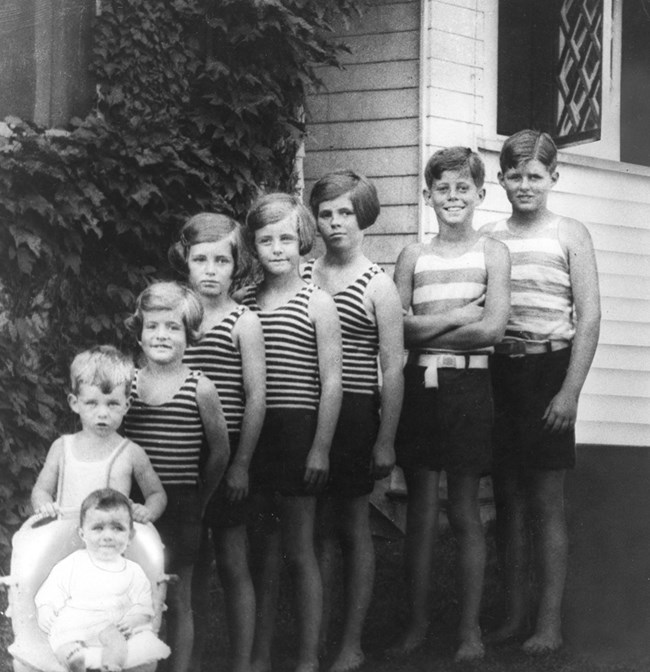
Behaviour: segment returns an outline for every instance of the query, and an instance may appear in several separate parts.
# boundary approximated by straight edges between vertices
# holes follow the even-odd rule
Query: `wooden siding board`
[[[599,282],[602,296],[646,300],[650,295],[650,278],[646,277],[640,277],[630,281],[629,276],[613,275],[601,272],[599,274]]]
[[[648,256],[641,253],[635,254],[613,252],[608,250],[602,250],[597,253],[597,260],[599,273],[606,273],[637,277],[650,277],[650,264],[648,260]]]
[[[418,131],[418,119],[404,119],[400,120],[357,121],[323,124],[311,124],[305,148],[314,150],[331,149],[353,149],[412,145],[417,147]]]
[[[475,112],[475,105],[481,104],[482,98],[466,93],[461,93],[440,88],[433,86],[429,86],[425,92],[427,113],[429,118],[442,118],[470,124],[474,122]]]
[[[477,87],[476,80],[482,76],[482,68],[474,66],[445,62],[435,59],[431,59],[430,68],[431,82],[435,82],[438,88],[464,93],[475,94]]]
[[[442,32],[472,37],[483,34],[483,12],[477,12],[475,8],[461,6],[455,3],[452,6],[448,3],[438,2],[434,0],[431,4],[431,16],[434,17],[434,25]]]
[[[602,392],[597,395],[583,393],[580,398],[580,420],[585,421],[611,420],[618,419],[625,422],[642,425],[647,423],[650,413],[650,398],[640,398],[629,395],[625,397],[615,397]]]
[[[394,32],[354,36],[345,38],[345,43],[352,53],[343,53],[340,58],[341,64],[379,62],[409,60],[417,60],[419,56],[419,31],[415,30],[409,31]]]
[[[417,118],[418,96],[418,91],[416,87],[408,89],[376,91],[329,93],[318,93],[311,96],[308,101],[307,112],[310,123],[316,123],[324,121],[373,120],[404,118]]]
[[[649,446],[647,426],[629,423],[624,419],[619,420],[601,420],[593,422],[579,421],[576,427],[576,435],[579,443],[584,444],[621,446],[621,458],[624,459],[624,446]],[[578,464],[580,464],[580,452],[583,448],[579,448],[578,457]],[[586,446],[583,450],[589,450]]]
[[[647,347],[650,342],[650,323],[647,324],[635,322],[611,321],[604,319],[601,323],[599,343],[603,344],[646,347],[648,349],[645,356],[650,359],[650,348]]]
[[[351,64],[342,69],[332,68],[325,68],[319,71],[318,75],[322,82],[324,90],[331,93],[345,91],[358,91],[412,88],[418,86],[418,60],[413,60],[392,62]]]
[[[310,151],[305,158],[305,177],[316,179],[327,172],[347,168],[351,168],[366,175],[372,179],[378,176],[395,176],[418,175],[418,165],[417,154],[410,146],[401,148],[379,148],[359,150],[324,151]]]
[[[650,300],[644,299],[633,299],[626,296],[622,297],[601,296],[601,310],[603,319],[610,321],[616,321],[650,323]]]
[[[336,21],[332,24],[334,31],[344,39],[348,35],[356,35],[393,32],[397,29],[403,31],[418,30],[420,13],[419,2],[409,2],[386,4],[368,4],[362,7],[362,17],[358,19],[353,19],[350,25],[346,26],[344,21]]]
[[[601,342],[598,347],[594,358],[593,367],[604,369],[610,368],[615,369],[631,371],[650,371],[650,358],[647,347],[637,346],[629,346],[613,345]]]
[[[625,397],[630,396],[644,398],[650,398],[650,371],[627,371],[610,368],[604,369],[592,367],[584,386],[583,393],[593,394],[601,394],[604,389],[609,395]]]
[[[477,41],[474,37],[469,37],[462,35],[456,35],[444,32],[438,29],[438,25],[429,28],[429,38],[427,48],[427,58],[435,59],[440,61],[468,65],[476,65],[475,51],[478,46]]]
[[[419,177],[415,176],[392,176],[390,177],[373,177],[373,183],[377,189],[382,210],[389,206],[400,207],[416,207],[419,199]],[[316,180],[316,176],[305,179],[305,193],[309,194]]]

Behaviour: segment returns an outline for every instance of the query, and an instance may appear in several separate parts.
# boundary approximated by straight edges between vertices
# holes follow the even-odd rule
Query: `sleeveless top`
[[[378,328],[374,320],[368,315],[364,302],[365,293],[369,283],[376,274],[383,272],[379,266],[373,264],[346,288],[332,296],[337,308],[341,327],[342,343],[342,382],[344,391],[362,394],[375,394],[378,389],[378,378],[377,359],[379,348]],[[303,268],[302,275],[304,280],[311,282],[316,259],[312,259]]]
[[[186,349],[183,360],[191,369],[202,371],[215,384],[221,401],[229,433],[239,433],[244,412],[245,402],[241,354],[235,345],[232,333],[236,322],[248,308],[240,305],[233,310],[220,322],[207,331],[200,342]]]
[[[487,287],[487,273],[484,248],[486,238],[482,235],[471,248],[460,256],[449,258],[440,256],[426,248],[416,260],[413,275],[412,307],[414,315],[423,315],[443,312],[465,306],[485,294]],[[445,349],[440,352],[485,353],[493,352],[493,347],[467,350]]]
[[[108,456],[101,460],[95,461],[86,461],[78,460],[74,455],[72,449],[72,435],[63,435],[63,447],[59,470],[57,490],[57,503],[63,508],[80,508],[85,497],[95,490],[110,487],[111,469],[116,459],[129,443],[129,439],[123,439]],[[129,496],[128,491],[122,494]]]
[[[575,333],[573,317],[573,297],[567,257],[559,241],[559,217],[557,217],[533,237],[522,237],[508,229],[507,220],[498,221],[490,235],[506,244],[510,251],[512,267],[511,276],[511,310],[504,340],[520,339],[534,341],[557,340],[571,340]]]
[[[204,436],[202,422],[196,399],[196,390],[201,371],[191,371],[171,400],[159,405],[149,405],[141,400],[138,393],[137,385],[139,374],[139,370],[133,380],[130,399],[131,405],[126,415],[124,424],[125,434],[144,449],[163,485],[197,485],[199,476],[199,459]]]
[[[266,408],[300,408],[314,410],[318,408],[320,393],[320,382],[315,328],[309,317],[309,301],[316,287],[310,283],[301,288],[287,303],[269,311],[262,310],[257,303],[255,286],[248,287],[241,303],[258,314],[262,325],[265,345],[266,367]]]

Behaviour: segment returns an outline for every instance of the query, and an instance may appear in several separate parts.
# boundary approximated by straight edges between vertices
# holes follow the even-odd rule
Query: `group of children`
[[[435,152],[426,166],[424,199],[436,214],[440,229],[430,242],[407,246],[398,257],[394,282],[362,252],[364,232],[380,214],[377,192],[368,179],[349,170],[326,175],[312,187],[308,209],[296,196],[270,193],[254,202],[243,226],[223,214],[197,214],[184,225],[168,256],[187,283],[155,282],[141,294],[128,325],[142,349],[142,366],[134,372],[129,359],[108,345],[78,355],[71,367],[70,407],[80,416],[82,431],[54,442],[31,496],[35,511],[45,516],[79,504],[91,490],[108,487],[129,496],[133,475],[145,502],[131,506],[133,520],[155,523],[165,544],[169,570],[179,577],[171,592],[167,626],[173,672],[198,668],[208,625],[192,613],[205,614],[213,546],[224,592],[232,672],[269,672],[281,561],[288,563],[296,610],[296,672],[314,672],[327,641],[337,544],[343,553],[344,629],[330,672],[350,672],[363,664],[362,631],[373,588],[374,560],[368,505],[375,480],[389,475],[396,461],[404,470],[409,492],[405,554],[409,622],[392,655],[406,655],[424,643],[428,628],[428,591],[438,512],[438,487],[441,470],[447,472],[449,521],[458,540],[461,604],[457,660],[474,660],[484,655],[479,617],[486,552],[478,502],[479,479],[493,473],[508,612],[505,625],[491,637],[497,642],[525,634],[529,610],[525,586],[528,513],[532,513],[536,556],[541,560],[541,595],[534,633],[523,645],[530,652],[556,650],[561,644],[560,611],[567,557],[562,478],[575,461],[573,432],[578,396],[593,357],[598,336],[599,308],[595,261],[589,235],[581,223],[550,213],[545,200],[557,180],[555,145],[547,134],[524,130],[505,141],[498,178],[512,205],[512,216],[478,232],[472,227],[474,211],[484,199],[484,167],[478,154],[460,146]],[[54,637],[66,612],[55,607],[43,623],[60,660],[72,670],[84,669],[84,637]],[[126,667],[123,641],[133,636],[122,615],[100,637],[106,648],[104,669]],[[325,255],[302,265],[318,230],[325,246]],[[261,271],[261,281],[247,285],[254,265]]]

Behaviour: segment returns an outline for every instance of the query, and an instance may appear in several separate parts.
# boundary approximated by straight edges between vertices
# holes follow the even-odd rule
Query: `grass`
[[[423,649],[402,660],[388,660],[382,652],[397,639],[406,617],[405,588],[401,569],[402,539],[376,538],[377,570],[374,594],[365,629],[364,647],[369,660],[361,672],[463,672],[468,669],[484,672],[645,672],[650,668],[650,660],[615,660],[566,648],[557,654],[533,658],[522,653],[516,645],[487,650],[486,658],[479,663],[459,665],[453,663],[458,605],[454,573],[455,561],[455,542],[448,532],[440,538],[434,571],[431,610],[432,629]],[[226,668],[227,639],[220,589],[216,582],[211,591],[213,607],[210,617],[213,636],[208,645],[201,672],[220,672]],[[287,598],[282,597],[276,627],[277,634],[274,653],[274,672],[290,672],[295,642],[292,614]],[[483,606],[483,627],[486,632],[495,626],[501,615],[501,589],[497,575],[492,530],[488,529],[489,557]],[[11,639],[10,622],[5,618],[0,618],[0,672],[11,672],[11,660],[5,650]],[[330,651],[335,648],[337,633],[341,624],[333,621]],[[4,610],[6,602],[0,595],[0,608]],[[340,604],[341,594],[334,597]],[[287,580],[284,576],[283,582],[286,589]]]

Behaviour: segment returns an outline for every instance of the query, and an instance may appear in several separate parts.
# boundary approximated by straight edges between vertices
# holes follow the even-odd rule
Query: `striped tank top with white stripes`
[[[233,329],[238,320],[248,308],[240,305],[233,310],[220,322],[207,331],[200,342],[186,349],[183,360],[191,369],[201,371],[211,379],[217,389],[230,433],[239,432],[244,412],[245,402],[241,354],[235,345],[233,338]]]
[[[496,223],[490,235],[506,244],[510,252],[512,266],[511,277],[511,311],[506,331],[505,338],[539,341],[552,340],[571,340],[575,333],[573,317],[573,298],[568,260],[559,240],[559,225],[561,218],[557,217],[532,237],[524,237],[512,232],[508,227],[507,220],[502,220]]]
[[[266,408],[299,408],[317,410],[320,394],[320,382],[315,328],[309,316],[309,305],[311,296],[316,288],[313,284],[307,284],[287,303],[273,310],[266,311],[261,309],[257,303],[255,287],[249,287],[241,302],[259,315],[262,326],[265,344],[266,366]]]
[[[416,260],[413,275],[412,307],[414,315],[424,315],[444,312],[465,306],[485,294],[488,280],[484,248],[486,238],[482,235],[469,250],[457,257],[443,257],[426,248]],[[493,348],[482,348],[469,351],[453,350],[445,350],[456,352],[492,352]]]
[[[337,308],[341,327],[342,343],[342,383],[344,391],[362,394],[373,394],[377,392],[378,386],[377,359],[379,347],[378,331],[376,322],[367,312],[364,302],[365,293],[369,283],[376,274],[383,272],[379,266],[373,264],[345,289],[332,296]],[[303,269],[302,274],[306,281],[311,282],[315,260],[310,260]]]
[[[203,439],[203,427],[196,397],[197,384],[202,372],[192,370],[171,400],[159,405],[148,405],[140,399],[137,388],[138,376],[137,372],[131,388],[131,404],[126,416],[124,426],[125,434],[144,449],[163,485],[197,485],[199,476],[199,460]]]

